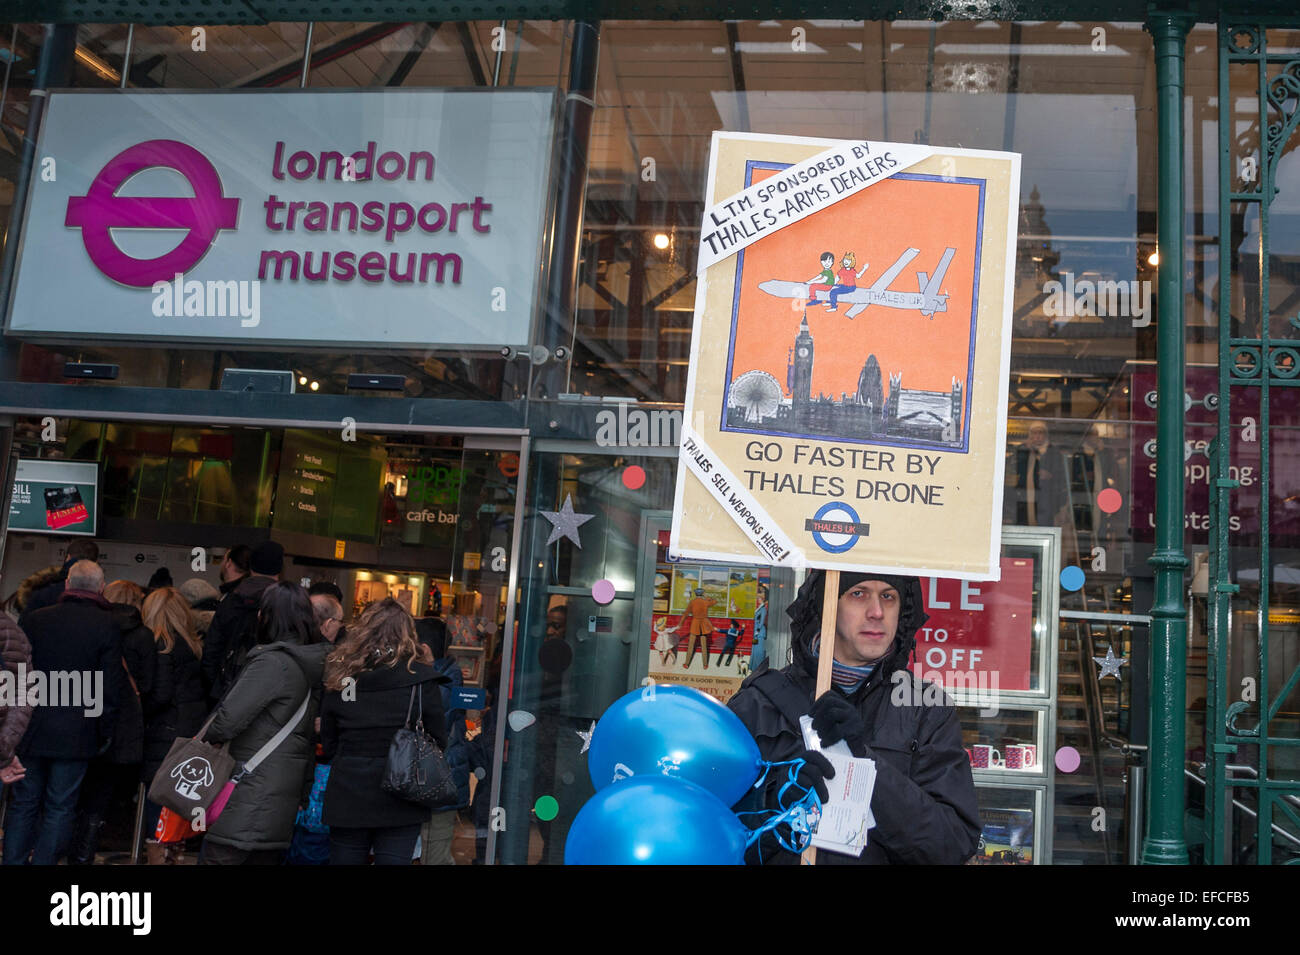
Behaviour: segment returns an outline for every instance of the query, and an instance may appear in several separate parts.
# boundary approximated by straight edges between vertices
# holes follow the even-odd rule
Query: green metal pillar
[[[1183,120],[1185,37],[1192,23],[1189,14],[1154,10],[1147,17],[1155,48],[1157,95],[1158,219],[1157,446],[1155,551],[1149,561],[1155,572],[1155,598],[1151,613],[1150,773],[1148,783],[1147,825],[1142,855],[1143,864],[1188,864],[1184,830],[1184,792],[1187,611],[1184,596],[1184,571],[1188,564],[1184,551],[1184,449],[1185,331],[1183,276],[1185,268],[1183,195],[1184,191]]]

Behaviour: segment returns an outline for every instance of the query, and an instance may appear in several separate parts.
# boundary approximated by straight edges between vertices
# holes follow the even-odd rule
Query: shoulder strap
[[[312,696],[312,687],[311,680],[303,672],[304,677],[307,684],[307,689],[305,697],[289,720],[251,757],[244,764],[238,775],[242,776],[251,773],[283,743],[301,721],[306,712]],[[290,654],[289,659],[301,670],[301,666]]]
[[[408,703],[408,710],[404,725],[407,730],[411,729],[411,717],[416,698],[417,689],[420,689],[418,684],[411,687],[410,699]],[[422,708],[422,691],[421,693],[421,710]]]
[[[214,708],[207,719],[200,728],[193,738],[202,741],[220,709],[221,703],[224,702],[225,694]]]
[[[801,717],[807,714],[810,708],[810,702],[807,696],[789,677],[783,670],[775,670],[768,668],[751,678],[751,685],[772,703],[798,734]]]
[[[122,663],[128,681],[137,698],[141,696],[138,686],[124,658],[123,658]]]
[[[311,690],[309,686],[307,694],[288,722],[251,757],[245,762],[241,775],[254,772],[260,764],[284,741],[303,718],[311,698]]]

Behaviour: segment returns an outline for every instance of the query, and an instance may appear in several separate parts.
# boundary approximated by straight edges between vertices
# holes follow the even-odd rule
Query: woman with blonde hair
[[[398,729],[422,719],[424,730],[445,749],[446,735],[440,685],[446,679],[435,670],[429,648],[418,639],[414,620],[403,605],[389,597],[366,608],[355,628],[349,629],[347,639],[326,657],[323,701],[321,707],[321,738],[324,758],[332,763],[324,798],[323,821],[330,829],[330,865],[365,864],[372,850],[376,865],[410,865],[421,826],[429,817],[430,809],[384,792],[381,787],[389,746]]]
[[[202,645],[195,629],[189,602],[176,588],[165,587],[154,590],[143,600],[142,615],[144,625],[153,633],[156,650],[156,670],[151,690],[142,694],[145,719],[143,780],[147,782],[153,778],[175,739],[182,736],[193,736],[201,726],[206,713],[206,698],[203,687],[200,668]],[[167,857],[166,847],[150,839],[145,845],[149,864],[179,861],[179,851],[171,858]],[[144,832],[152,836],[161,806],[147,801]]]

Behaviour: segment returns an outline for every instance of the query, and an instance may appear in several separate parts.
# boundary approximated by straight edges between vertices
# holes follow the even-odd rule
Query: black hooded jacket
[[[868,756],[876,761],[877,776],[871,804],[876,823],[860,858],[824,851],[818,852],[818,864],[962,864],[975,853],[980,832],[976,794],[956,711],[947,695],[942,695],[942,705],[934,705],[935,688],[924,694],[925,684],[907,669],[916,633],[925,620],[921,587],[916,578],[886,578],[900,590],[903,601],[894,645],[863,685],[847,696],[864,719]],[[794,662],[780,671],[763,666],[748,678],[728,704],[755,737],[764,760],[777,761],[795,758],[805,749],[796,717],[810,711],[814,698],[817,662],[813,643],[819,636],[823,572],[813,571],[790,609]],[[766,862],[795,864],[799,857],[781,851]],[[883,579],[878,575],[862,575],[864,579]]]

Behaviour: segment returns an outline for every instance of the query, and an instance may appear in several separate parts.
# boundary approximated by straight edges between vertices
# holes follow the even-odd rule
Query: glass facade
[[[18,421],[30,455],[102,462],[104,515],[111,527],[142,520],[280,530],[313,556],[308,538],[351,540],[371,548],[348,573],[421,572],[424,607],[433,581],[482,601],[463,610],[499,631],[465,667],[489,691],[496,760],[479,784],[492,794],[475,824],[494,861],[561,863],[567,826],[591,793],[582,736],[610,703],[670,665],[655,636],[686,611],[659,538],[670,516],[691,346],[696,260],[713,130],[1010,150],[1022,155],[1003,523],[1055,534],[1058,566],[1083,568],[1083,586],[1059,592],[1058,617],[1043,620],[1054,711],[1007,709],[991,720],[963,707],[967,742],[988,747],[1031,738],[1042,754],[1073,746],[1082,762],[1043,787],[1019,790],[998,779],[981,789],[990,862],[1062,861],[1127,862],[1128,764],[1123,743],[1147,743],[1147,672],[1156,494],[1154,475],[1157,239],[1156,66],[1151,37],[1141,23],[860,21],[623,21],[600,23],[585,168],[575,181],[556,165],[549,200],[557,208],[581,191],[581,231],[549,238],[537,269],[554,288],[558,245],[577,246],[573,311],[542,304],[537,339],[508,350],[265,348],[108,342],[5,341],[10,382],[61,384],[67,360],[120,365],[113,388],[142,388],[133,423],[69,417],[57,451],[39,442],[40,417]],[[127,75],[130,88],[172,90],[540,87],[569,92],[575,24],[543,21],[315,24],[306,80],[301,59],[307,24],[134,28]],[[512,450],[483,450],[428,434],[402,450],[399,426],[350,452],[375,509],[355,526],[284,526],[283,458],[326,439],[309,427],[238,431],[162,424],[172,391],[216,391],[227,368],[290,370],[305,393],[345,397],[350,373],[402,375],[405,400],[510,403],[529,435]],[[1218,39],[1214,26],[1199,24],[1186,37],[1185,164],[1188,550],[1198,570],[1209,547],[1206,447],[1218,432],[1206,397],[1217,390],[1220,256],[1229,256],[1242,291],[1230,308],[1242,335],[1259,334],[1259,216],[1242,206],[1224,243],[1219,215]],[[720,584],[741,657],[756,649],[759,605],[766,607],[766,656],[779,665],[789,646],[783,610],[800,578],[779,568],[758,568],[751,605]],[[1300,562],[1293,519],[1300,478],[1289,450],[1299,424],[1286,396],[1274,396],[1272,561],[1281,569]],[[1270,209],[1272,311],[1292,315],[1300,298],[1297,190],[1284,190]],[[112,88],[122,82],[127,26],[79,26],[72,86]],[[1204,762],[1207,592],[1193,573],[1186,758]],[[1233,70],[1234,189],[1255,188],[1261,161],[1255,75]],[[459,484],[422,506],[456,511],[449,547],[409,518],[416,474],[439,454],[455,460]],[[0,108],[3,214],[9,216],[32,78],[15,70]],[[1242,557],[1235,657],[1250,657],[1254,601],[1246,551],[1260,542],[1246,493],[1231,530]],[[1267,602],[1277,615],[1271,647],[1294,664],[1300,577],[1274,572]],[[40,28],[18,24],[10,56],[25,64],[39,54]],[[721,628],[702,655],[718,654],[710,679],[740,679],[747,662],[723,662]],[[552,533],[566,501],[587,520],[569,537]],[[704,679],[693,648],[674,644],[672,665]],[[1111,650],[1129,664],[1099,681],[1093,659]],[[1280,161],[1277,182],[1300,182],[1294,151]],[[1102,840],[1090,824],[1099,805],[1117,822]],[[1243,475],[1261,465],[1241,443],[1233,463]],[[1277,31],[1275,49],[1300,48],[1300,31]],[[467,410],[460,436],[486,430]],[[592,587],[611,582],[613,600],[597,603]],[[1294,686],[1281,709],[1300,721]],[[394,557],[403,547],[422,551],[416,561]]]

